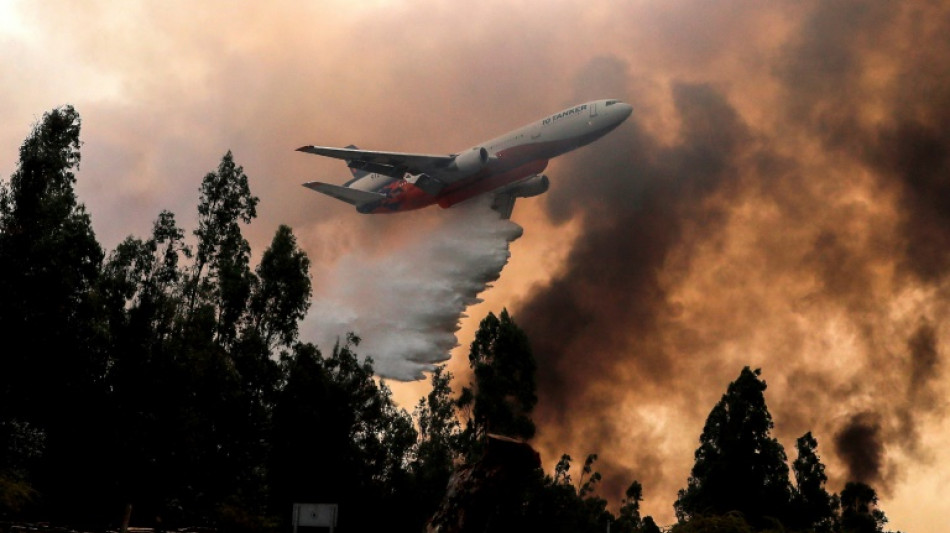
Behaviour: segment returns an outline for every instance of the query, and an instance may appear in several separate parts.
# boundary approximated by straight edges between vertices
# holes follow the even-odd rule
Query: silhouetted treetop
[[[772,517],[782,519],[787,516],[792,493],[784,448],[770,433],[774,425],[764,399],[766,383],[759,378],[761,371],[745,367],[708,416],[695,455],[696,460],[686,488],[680,491],[675,506],[680,521],[702,514],[723,514],[737,510],[754,522],[757,518]]]

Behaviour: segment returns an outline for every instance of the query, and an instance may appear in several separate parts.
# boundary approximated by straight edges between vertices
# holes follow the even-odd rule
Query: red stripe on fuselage
[[[388,195],[388,197],[373,205],[365,212],[376,214],[386,214],[419,209],[436,203],[439,197],[430,195],[413,184],[403,180],[397,180],[384,187],[377,192]]]
[[[508,148],[495,154],[496,158],[480,171],[465,179],[449,184],[439,195],[433,196],[426,193],[414,185],[403,180],[395,180],[378,191],[389,196],[363,211],[376,214],[391,213],[418,209],[437,203],[442,207],[446,208],[468,199],[541,172],[546,168],[549,159],[589,143],[605,134],[607,131],[598,131],[583,136],[538,143],[528,143]]]
[[[490,175],[477,180],[466,187],[457,189],[451,192],[439,195],[438,202],[440,207],[447,208],[460,202],[509,184],[527,177],[541,172],[546,168],[548,161],[545,159],[533,161],[505,172]]]

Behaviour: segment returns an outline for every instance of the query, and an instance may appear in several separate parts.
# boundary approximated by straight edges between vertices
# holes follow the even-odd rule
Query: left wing
[[[452,155],[438,155],[360,150],[353,148],[342,148],[311,146],[304,146],[296,150],[303,152],[345,160],[350,167],[398,178],[402,178],[405,173],[418,174],[426,174],[443,169],[451,164],[456,158]]]

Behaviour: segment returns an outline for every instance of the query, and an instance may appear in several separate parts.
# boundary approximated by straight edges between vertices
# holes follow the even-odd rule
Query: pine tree
[[[791,493],[785,452],[780,443],[770,436],[773,423],[764,398],[766,383],[759,379],[760,371],[745,367],[707,418],[687,488],[680,490],[675,506],[677,516],[681,522],[697,515],[721,515],[738,510],[753,524],[762,522],[768,517],[784,521],[789,511]]]

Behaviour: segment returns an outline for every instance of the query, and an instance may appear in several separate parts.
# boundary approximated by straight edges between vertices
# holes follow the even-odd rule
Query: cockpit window
[[[606,106],[610,106],[615,104],[618,103],[618,100],[609,100],[606,102]]]

